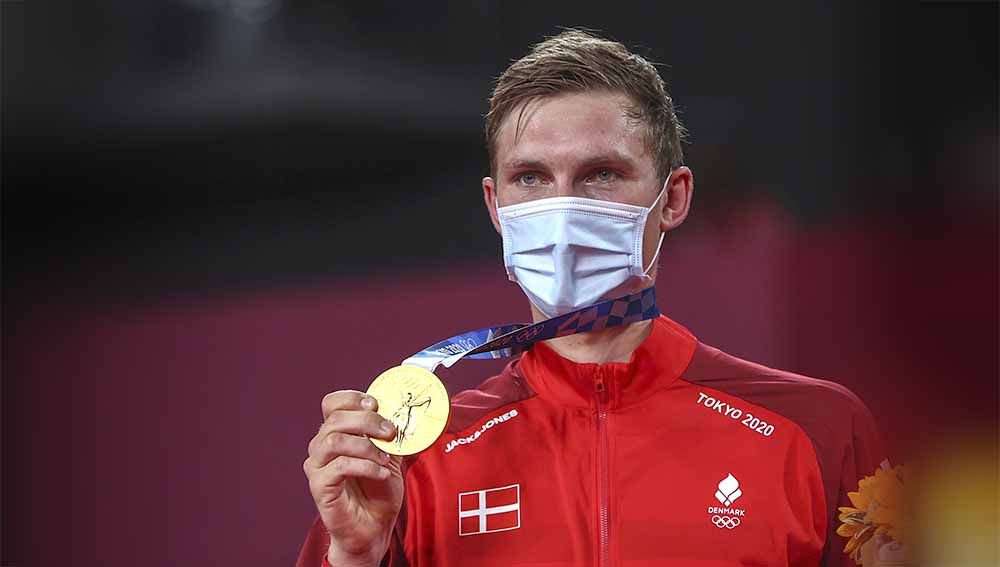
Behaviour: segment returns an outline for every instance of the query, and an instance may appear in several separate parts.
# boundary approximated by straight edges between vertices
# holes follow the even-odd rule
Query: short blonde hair
[[[687,134],[676,114],[672,100],[655,66],[644,58],[631,52],[621,43],[604,39],[583,30],[568,30],[533,46],[529,54],[512,63],[497,80],[486,116],[486,138],[492,174],[496,174],[496,143],[501,124],[512,111],[536,99],[570,92],[605,91],[624,94],[633,102],[632,106],[625,109],[629,116],[644,123],[647,149],[652,153],[658,176],[664,181],[671,170],[683,164],[682,142]],[[521,126],[519,115],[517,129]]]

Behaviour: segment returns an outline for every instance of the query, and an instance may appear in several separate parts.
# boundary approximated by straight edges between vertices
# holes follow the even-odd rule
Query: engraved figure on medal
[[[424,407],[424,414],[429,408],[433,399],[429,396],[421,399],[415,400],[412,392],[406,392],[406,397],[403,401],[399,409],[395,412],[390,420],[395,426],[397,430],[397,436],[394,442],[398,448],[402,448],[405,442],[413,433],[417,428],[417,418],[414,414],[414,409]]]
[[[385,371],[372,382],[367,392],[379,401],[378,413],[396,427],[396,437],[389,441],[372,438],[371,442],[384,452],[396,455],[410,455],[425,450],[439,438],[447,425],[450,412],[450,402],[447,390],[437,377],[428,370],[414,366],[403,365]]]

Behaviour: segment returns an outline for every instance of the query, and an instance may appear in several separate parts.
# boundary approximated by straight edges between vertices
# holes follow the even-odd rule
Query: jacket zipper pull
[[[607,400],[607,391],[603,376],[598,375],[595,380],[595,390],[599,399],[599,400],[603,402]]]

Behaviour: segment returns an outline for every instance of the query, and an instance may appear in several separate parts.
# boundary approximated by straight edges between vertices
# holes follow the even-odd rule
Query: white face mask
[[[594,304],[632,278],[649,281],[649,271],[657,259],[664,234],[661,233],[656,253],[649,265],[643,267],[643,235],[647,217],[663,195],[670,177],[650,208],[585,198],[569,197],[546,198],[497,208],[503,243],[504,263],[510,280],[518,283],[531,302],[549,318]]]

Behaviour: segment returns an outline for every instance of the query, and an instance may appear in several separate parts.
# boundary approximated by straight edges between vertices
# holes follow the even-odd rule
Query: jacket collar
[[[689,330],[662,315],[654,320],[650,333],[632,354],[628,362],[593,363],[576,363],[559,355],[545,343],[537,343],[522,355],[515,369],[538,395],[565,405],[580,407],[596,407],[599,399],[599,383],[603,384],[609,409],[632,405],[644,399],[654,392],[675,382],[685,370],[693,357],[697,340]]]

